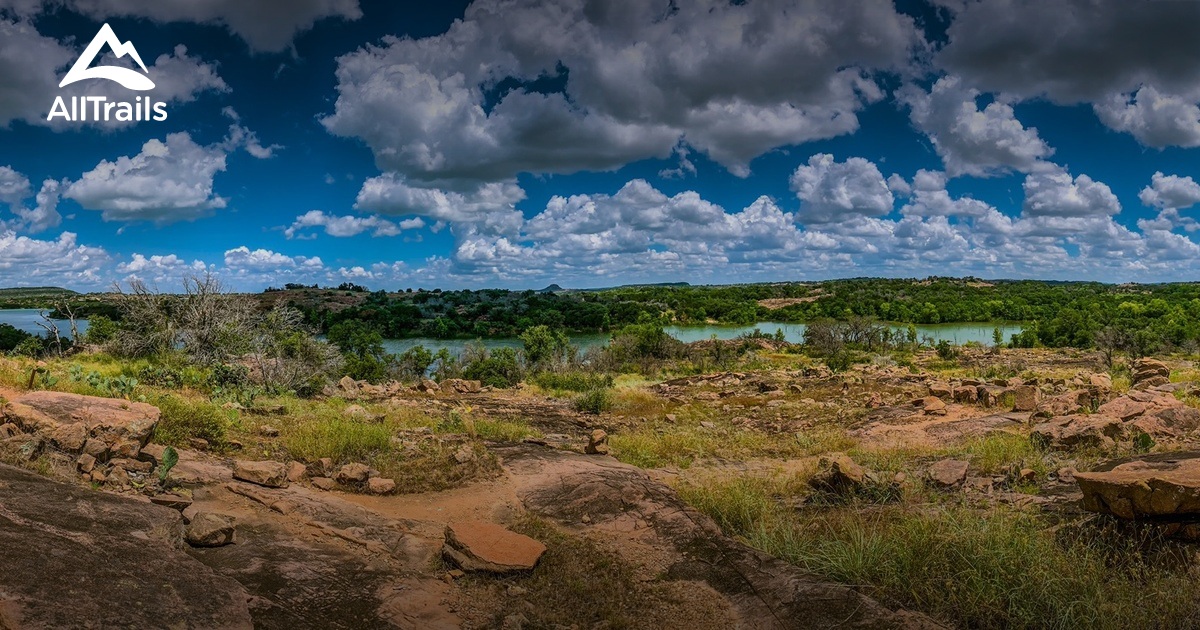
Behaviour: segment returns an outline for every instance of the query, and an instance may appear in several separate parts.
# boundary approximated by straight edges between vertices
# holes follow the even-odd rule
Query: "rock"
[[[132,459],[137,458],[140,454],[141,447],[138,441],[127,439],[120,439],[111,445],[111,454],[116,457]]]
[[[343,415],[350,418],[354,418],[372,421],[382,421],[384,417],[382,414],[373,414],[361,405],[353,404],[346,407],[343,411]]]
[[[950,400],[953,395],[953,389],[950,385],[943,383],[931,383],[929,386],[930,395],[945,400]]]
[[[78,472],[85,474],[90,474],[95,467],[96,463],[96,458],[85,453],[80,455],[76,462],[76,468]]]
[[[1055,474],[1059,481],[1065,483],[1074,483],[1074,478],[1078,471],[1073,467],[1064,467],[1057,470]]]
[[[1143,389],[1168,383],[1171,369],[1164,363],[1155,359],[1147,358],[1135,360],[1131,368],[1131,378],[1133,389]]]
[[[297,461],[291,461],[288,465],[286,475],[287,480],[290,482],[299,482],[303,480],[307,473],[307,466]]]
[[[166,446],[157,444],[146,444],[140,451],[137,458],[142,461],[149,461],[153,466],[157,466],[162,461]],[[87,446],[85,446],[85,452],[88,452]]]
[[[368,480],[370,473],[369,467],[364,464],[358,463],[353,463],[342,466],[335,475],[335,479],[338,483],[347,484],[361,484]]]
[[[1018,476],[1018,480],[1022,482],[1032,482],[1036,480],[1036,471],[1028,468],[1024,468],[1019,470]]]
[[[588,444],[585,447],[585,453],[590,454],[595,454],[606,455],[610,452],[607,443],[608,437],[607,433],[601,429],[594,429],[589,436]]]
[[[954,389],[953,394],[953,400],[962,404],[973,404],[978,402],[978,388],[974,386],[962,386]]]
[[[287,415],[287,406],[280,404],[273,404],[271,405],[256,405],[250,408],[249,412],[256,415]]]
[[[993,385],[979,385],[977,391],[978,401],[988,407],[996,406],[999,402],[1001,394],[1005,391],[1004,387]]]
[[[330,491],[336,488],[336,483],[333,479],[326,477],[315,477],[310,480],[313,486],[321,490]]]
[[[111,447],[121,443],[128,443],[135,457],[138,449],[147,442],[160,417],[158,408],[145,403],[51,391],[37,391],[26,393],[14,399],[10,405],[8,416],[25,431],[36,431],[50,438],[56,447],[74,453],[80,452],[89,437],[99,439]]]
[[[1031,439],[1047,447],[1058,450],[1067,450],[1084,447],[1109,448],[1114,445],[1114,441],[1123,438],[1126,433],[1126,428],[1119,419],[1098,415],[1072,415],[1051,420],[1034,426],[1031,433]]]
[[[860,490],[867,481],[867,470],[855,462],[848,456],[842,453],[832,453],[819,458],[819,471],[809,481],[810,486],[818,490],[840,494],[851,494]]]
[[[1109,392],[1112,388],[1112,380],[1110,374],[1098,373],[1089,375],[1088,384],[1102,392]]]
[[[952,487],[962,483],[966,480],[969,465],[966,461],[950,459],[946,459],[933,463],[927,471],[927,478],[935,485],[941,487]]]
[[[189,438],[188,441],[190,447],[194,449],[199,451],[203,451],[208,450],[210,445],[208,441],[204,439],[200,438]]]
[[[179,511],[181,513],[192,505],[192,501],[185,497],[174,494],[163,494],[150,497],[151,503]]]
[[[155,466],[151,463],[146,461],[133,460],[125,458],[118,458],[111,461],[113,468],[121,468],[129,472],[134,472],[144,474],[151,472]]]
[[[546,550],[545,545],[531,538],[511,531],[497,524],[479,521],[450,523],[446,528],[443,556],[464,571],[473,572],[479,571],[502,574],[532,570]]]
[[[382,495],[391,493],[395,491],[396,485],[394,480],[385,478],[375,477],[368,480],[367,488],[370,493]]]
[[[97,492],[79,485],[59,483],[19,469],[0,465],[0,484],[5,516],[0,517],[0,550],[6,570],[0,572],[0,628],[252,628],[246,592],[234,579],[220,576],[181,549],[183,526],[178,512],[111,493]]]
[[[286,466],[280,462],[270,461],[249,461],[239,460],[234,462],[232,478],[267,487],[282,488],[288,486],[288,471]]]
[[[343,376],[338,383],[338,387],[342,392],[342,393],[353,397],[359,395],[360,389],[358,382],[349,376]]]
[[[417,391],[428,393],[438,392],[440,390],[440,386],[435,381],[428,379],[422,379],[416,387]]]
[[[1014,400],[1013,411],[1022,412],[1031,412],[1035,410],[1039,401],[1040,393],[1036,387],[1029,385],[1022,385],[1014,388],[1011,392]]]
[[[482,382],[477,380],[450,379],[441,384],[442,387],[448,388],[460,394],[475,393],[479,393],[482,389]]]
[[[20,427],[13,423],[0,424],[0,440],[8,439],[21,433]]]
[[[453,455],[455,461],[459,464],[466,464],[476,460],[477,458],[474,448],[469,444],[463,444],[457,449]]]
[[[1092,404],[1092,394],[1086,390],[1075,390],[1042,400],[1035,406],[1034,415],[1038,417],[1050,418],[1081,413]]]
[[[1075,480],[1083,493],[1083,506],[1086,510],[1113,515],[1125,519],[1135,519],[1147,517],[1200,516],[1200,454],[1192,453],[1181,457],[1156,461],[1138,460],[1118,465],[1107,471],[1075,474]]]
[[[233,543],[235,534],[234,524],[231,518],[209,512],[198,512],[187,526],[185,532],[185,539],[187,543],[195,547],[219,547]]]
[[[914,401],[914,406],[921,408],[926,415],[945,415],[947,411],[946,403],[937,397],[931,396]]]
[[[325,476],[331,476],[335,473],[334,467],[334,463],[331,458],[325,457],[318,460],[319,469],[323,474]]]
[[[280,431],[276,428],[268,425],[264,425],[259,428],[259,434],[265,437],[272,438],[278,437],[280,435]]]
[[[1141,415],[1147,411],[1150,406],[1148,403],[1136,401],[1126,396],[1122,396],[1114,399],[1098,407],[1097,414],[1113,417],[1126,421]]]
[[[126,469],[119,467],[114,467],[109,471],[105,483],[121,487],[129,486],[131,480]]]
[[[89,438],[84,445],[83,452],[94,457],[99,461],[104,461],[108,459],[110,455],[109,446],[101,440],[93,438]]]
[[[876,409],[882,407],[884,403],[881,395],[877,392],[872,392],[865,406],[869,409]]]

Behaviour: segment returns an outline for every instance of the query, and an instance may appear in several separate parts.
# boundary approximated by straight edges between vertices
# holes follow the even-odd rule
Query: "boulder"
[[[1075,390],[1044,399],[1037,403],[1034,412],[1035,417],[1050,418],[1081,413],[1091,405],[1093,398],[1091,392],[1084,390]]]
[[[283,463],[272,461],[247,461],[239,460],[234,462],[232,478],[267,487],[282,488],[288,486],[288,469]]]
[[[922,409],[924,414],[929,415],[945,415],[947,411],[946,403],[942,399],[935,396],[930,396],[914,401],[914,405]]]
[[[385,418],[384,414],[373,413],[360,405],[354,404],[346,407],[343,411],[343,416],[377,423],[382,422]]]
[[[1168,383],[1171,369],[1163,362],[1150,358],[1143,358],[1135,361],[1131,368],[1131,378],[1132,386],[1136,389],[1143,389]]]
[[[1013,411],[1022,412],[1031,412],[1035,410],[1038,404],[1040,396],[1040,392],[1036,387],[1029,385],[1020,385],[1011,390],[1014,402],[1013,407]]]
[[[1090,374],[1087,384],[1103,393],[1111,392],[1112,386],[1112,380],[1110,374],[1100,373]]]
[[[954,389],[953,396],[953,400],[962,404],[973,404],[979,401],[978,391],[978,387],[974,386],[962,386]]]
[[[1052,449],[1063,450],[1086,447],[1109,448],[1113,446],[1115,441],[1125,437],[1127,430],[1124,424],[1116,418],[1098,415],[1072,415],[1057,418],[1035,425],[1031,433],[1031,439]]]
[[[347,484],[361,484],[368,480],[370,473],[369,467],[360,463],[353,463],[342,466],[336,473],[335,478],[338,483]]]
[[[197,512],[187,526],[185,532],[185,539],[187,543],[195,547],[218,547],[233,543],[235,533],[233,520],[229,517],[208,512]]]
[[[1097,410],[1097,414],[1118,418],[1123,421],[1127,421],[1141,415],[1147,411],[1150,407],[1149,403],[1136,401],[1126,396],[1122,396],[1114,399],[1099,406]]]
[[[396,484],[394,480],[380,477],[369,478],[367,488],[368,492],[381,495],[393,493],[396,488]]]
[[[288,463],[286,477],[289,482],[299,482],[303,480],[307,473],[307,466],[297,461],[292,461]]]
[[[482,382],[477,380],[450,379],[443,382],[441,386],[452,390],[457,393],[463,394],[470,393],[479,393],[482,389]]]
[[[1125,519],[1135,519],[1147,517],[1200,517],[1200,454],[1192,453],[1183,456],[1158,460],[1137,460],[1117,465],[1106,471],[1081,473],[1075,473],[1075,480],[1083,493],[1083,507],[1090,511],[1108,514]]]
[[[437,392],[441,389],[437,382],[429,379],[422,379],[415,388],[420,392],[431,393]]]
[[[929,385],[930,395],[945,400],[950,400],[953,395],[953,389],[950,385],[943,383],[932,383]]]
[[[340,389],[343,394],[353,397],[357,396],[360,392],[360,388],[358,382],[350,376],[343,376],[338,383],[338,389]]]
[[[90,439],[95,439],[110,449],[120,451],[119,456],[134,458],[148,440],[160,417],[159,409],[149,404],[118,399],[104,398],[52,391],[36,391],[26,393],[14,399],[8,409],[8,417],[26,432],[36,432],[48,439],[53,447],[74,454],[82,452]]]
[[[839,494],[853,494],[862,488],[868,479],[868,471],[843,453],[833,453],[820,457],[819,470],[809,481],[810,486],[817,490]]]
[[[952,487],[963,483],[966,479],[969,466],[968,462],[962,460],[946,459],[933,463],[927,471],[927,478],[937,487]]]
[[[336,483],[333,479],[326,477],[315,477],[310,480],[313,486],[319,489],[329,491],[335,489]]]
[[[247,592],[233,578],[220,576],[181,549],[183,528],[178,511],[109,493],[97,492],[79,485],[59,483],[19,469],[0,465],[0,552],[7,570],[0,572],[0,628],[252,628]]]
[[[590,454],[599,454],[604,455],[609,453],[609,449],[607,443],[608,435],[603,429],[594,429],[589,436],[588,444],[585,447],[585,453]]]
[[[532,570],[546,550],[545,545],[529,537],[511,531],[497,524],[479,521],[450,523],[445,530],[444,558],[466,572],[485,572],[503,574]]]

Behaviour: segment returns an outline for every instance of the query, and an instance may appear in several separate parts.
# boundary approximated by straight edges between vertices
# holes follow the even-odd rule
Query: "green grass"
[[[331,458],[336,462],[358,462],[367,461],[391,450],[390,442],[394,429],[389,424],[373,424],[335,416],[322,421],[297,424],[284,430],[283,445],[291,456],[304,461],[314,461],[326,457]]]
[[[188,439],[195,438],[203,439],[219,449],[225,442],[232,422],[230,412],[206,400],[185,398],[171,394],[149,397],[146,401],[160,408],[161,416],[153,436],[154,442],[180,447],[190,447]]]
[[[757,548],[833,580],[861,586],[883,602],[925,612],[956,625],[974,628],[1114,628],[1189,627],[1200,614],[1200,588],[1191,576],[1131,545],[1105,542],[1099,537],[1073,536],[1073,542],[1059,543],[1039,516],[1001,508],[976,510],[958,505],[928,506],[920,509],[903,505],[864,510],[862,506],[800,511],[785,508],[778,499],[779,485],[738,478],[720,483],[680,488],[683,499],[714,518],[725,530]]]

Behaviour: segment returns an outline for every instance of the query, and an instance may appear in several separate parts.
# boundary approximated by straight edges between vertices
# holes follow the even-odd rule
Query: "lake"
[[[670,326],[663,328],[667,333],[685,343],[715,338],[725,340],[751,333],[756,329],[771,335],[781,329],[787,342],[802,343],[805,329],[805,324],[764,322],[754,325],[732,326],[713,325],[693,326]],[[919,338],[930,337],[936,342],[943,340],[959,345],[974,341],[990,346],[994,327],[999,326],[1006,340],[1023,329],[1023,325],[1018,323],[993,324],[989,323],[960,323],[956,324],[916,325]],[[465,346],[474,340],[444,340],[429,338],[385,340],[385,348],[392,353],[401,353],[419,344],[435,353],[442,348],[446,348],[454,355],[460,354]],[[583,350],[592,347],[606,345],[610,335],[602,333],[569,335],[572,344]],[[521,340],[513,338],[481,340],[484,346],[490,348],[522,348]],[[895,330],[905,331],[908,325],[894,325]]]
[[[47,332],[36,324],[39,322],[44,322],[38,309],[0,309],[0,324],[9,324],[20,330],[37,335],[42,335]],[[66,320],[54,320],[62,335],[66,337],[70,337],[70,323]],[[87,331],[88,325],[87,320],[79,319],[76,324],[81,334]]]
[[[713,338],[730,339],[759,330],[767,334],[782,330],[786,341],[796,343],[803,342],[804,324],[765,322],[754,325],[731,326],[715,325],[689,326],[667,326],[664,331],[685,343]],[[958,324],[916,325],[919,337],[932,337],[935,342],[945,340],[955,344],[974,342],[991,345],[993,328],[999,325],[1007,341],[1012,335],[1021,331],[1023,326],[1018,323],[993,324],[989,323],[956,323]],[[433,352],[446,347],[453,355],[458,355],[471,340],[467,339],[444,340],[429,338],[385,340],[384,345],[388,352],[399,354],[417,345],[421,345]],[[45,331],[35,323],[42,320],[37,309],[0,309],[0,322],[34,334],[41,334]],[[570,335],[571,343],[582,349],[605,345],[610,338],[606,332]],[[521,340],[514,338],[482,339],[484,346],[491,348],[522,348]],[[59,320],[60,331],[69,335],[69,322]],[[87,320],[78,320],[80,332],[86,332]],[[905,331],[908,325],[894,325],[895,330]]]

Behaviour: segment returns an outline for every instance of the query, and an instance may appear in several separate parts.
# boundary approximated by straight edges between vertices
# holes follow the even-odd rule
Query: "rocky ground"
[[[980,352],[944,367],[931,355],[912,368],[873,363],[840,374],[808,362],[621,385],[615,408],[598,416],[575,411],[569,398],[531,388],[494,392],[469,381],[376,386],[344,380],[326,393],[352,423],[390,423],[397,414],[482,418],[528,428],[519,438],[488,439],[419,427],[391,430],[395,448],[415,459],[436,442],[440,465],[467,471],[436,492],[365,461],[292,457],[277,443],[289,430],[289,408],[235,409],[244,418],[232,447],[217,449],[197,439],[174,450],[179,461],[160,479],[169,450],[154,441],[161,410],[150,404],[53,391],[3,390],[0,451],[13,466],[0,465],[0,560],[11,569],[0,574],[0,628],[104,627],[421,628],[730,628],[929,628],[954,626],[954,619],[915,611],[860,584],[844,585],[753,548],[726,527],[681,498],[684,489],[753,478],[786,476],[804,488],[775,499],[795,502],[795,510],[876,509],[873,497],[921,494],[917,507],[951,501],[1049,514],[1062,526],[1096,517],[1148,529],[1177,540],[1200,540],[1200,412],[1192,404],[1191,365],[1140,360],[1117,383],[1093,356],[1010,351],[1001,357]],[[1019,445],[1020,458],[991,452],[992,444]]]

